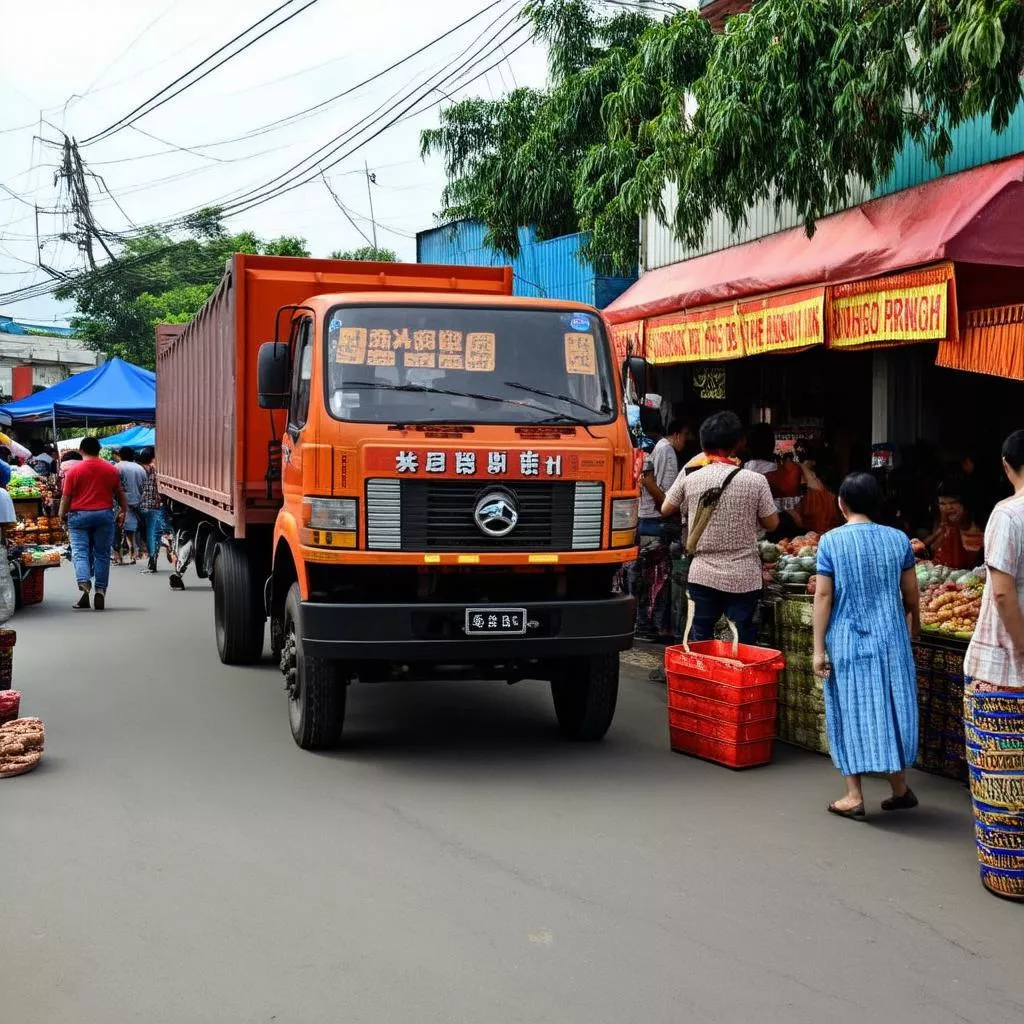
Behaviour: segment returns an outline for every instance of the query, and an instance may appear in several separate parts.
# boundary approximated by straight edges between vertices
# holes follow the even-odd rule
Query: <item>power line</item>
[[[300,7],[256,36],[193,79],[185,81],[198,70],[263,24],[293,4],[296,0],[287,0],[282,4],[237,35],[127,114],[104,129],[81,141],[82,146],[104,140],[141,118],[151,113],[206,77],[232,59],[315,4],[319,0],[308,0]],[[186,83],[174,92],[168,92],[181,82]]]

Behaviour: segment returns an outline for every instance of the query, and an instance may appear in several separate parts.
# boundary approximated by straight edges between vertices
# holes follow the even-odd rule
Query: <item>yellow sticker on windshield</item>
[[[340,329],[337,346],[336,357],[336,362],[342,364],[363,365],[366,361],[368,334],[367,328],[349,327]]]
[[[493,372],[495,368],[496,337],[494,333],[467,333],[465,341],[465,367],[466,371]]]
[[[564,338],[565,366],[567,373],[595,375],[597,370],[596,361],[596,348],[594,335],[587,333],[565,333]]]

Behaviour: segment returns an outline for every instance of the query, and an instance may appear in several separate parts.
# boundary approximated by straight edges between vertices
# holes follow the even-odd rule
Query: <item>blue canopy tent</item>
[[[155,447],[155,428],[146,426],[135,426],[117,434],[108,436],[101,439],[102,446],[116,450],[128,446],[138,450],[148,447]]]
[[[155,418],[156,390],[155,374],[118,358],[114,358],[92,370],[77,374],[43,391],[0,407],[0,412],[9,415],[13,423],[52,423],[54,427],[58,425],[82,424],[86,426],[133,421],[153,422]]]

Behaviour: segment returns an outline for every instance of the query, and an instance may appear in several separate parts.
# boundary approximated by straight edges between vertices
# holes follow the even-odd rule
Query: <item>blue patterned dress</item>
[[[824,688],[828,737],[832,759],[843,776],[872,772],[895,773],[914,763],[918,742],[918,714],[915,667],[900,589],[900,574],[916,564],[909,540],[901,531],[871,523],[845,525],[826,534],[819,544],[817,573],[834,579],[833,609],[826,635],[826,645],[833,671]]]

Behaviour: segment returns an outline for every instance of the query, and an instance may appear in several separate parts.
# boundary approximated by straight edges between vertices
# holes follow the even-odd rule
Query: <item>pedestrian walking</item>
[[[840,487],[839,508],[847,524],[823,535],[818,549],[817,584],[814,601],[814,671],[823,681],[828,739],[832,760],[846,781],[847,795],[827,806],[830,813],[857,820],[866,818],[861,778],[867,772],[887,775],[893,794],[880,805],[887,811],[910,809],[919,803],[907,784],[906,769],[916,758],[918,739],[918,713],[915,664],[910,641],[920,630],[919,592],[910,540],[903,532],[874,522],[883,503],[879,483],[868,473],[852,473]]]
[[[139,453],[138,464],[145,472],[146,478],[142,488],[140,504],[140,513],[144,530],[148,557],[147,565],[141,572],[154,575],[158,569],[158,559],[163,531],[163,518],[162,505],[158,489],[154,461],[155,455],[153,447],[146,447]]]
[[[965,704],[967,750],[976,823],[978,856],[983,884],[998,894],[1024,900],[1024,766],[1024,429],[1009,435],[1002,448],[1002,467],[1013,488],[1013,495],[996,505],[986,526],[984,548],[988,580],[974,634],[967,651],[964,670],[969,679]]]
[[[776,530],[779,520],[766,476],[739,467],[735,456],[743,442],[743,426],[735,413],[721,412],[706,419],[699,430],[703,455],[698,466],[692,459],[666,493],[661,513],[668,517],[680,512],[687,532],[686,551],[693,556],[687,582],[689,640],[712,640],[715,626],[723,614],[736,626],[741,642],[752,645],[758,639],[754,617],[762,589],[762,571],[757,546],[759,532]]]
[[[118,471],[99,457],[101,443],[94,437],[85,437],[80,444],[83,461],[66,472],[59,514],[67,522],[72,548],[72,559],[81,596],[74,608],[87,610],[90,606],[90,595],[95,586],[94,608],[99,611],[104,610],[116,520],[122,520],[127,512],[127,502]],[[119,512],[115,514],[114,501],[119,505]]]
[[[645,459],[640,485],[638,532],[640,555],[631,568],[632,590],[637,599],[637,633],[666,642],[672,643],[676,632],[672,619],[670,572],[671,568],[671,543],[680,540],[679,520],[674,517],[668,520],[662,517],[661,508],[666,492],[678,476],[678,454],[684,450],[689,436],[687,425],[682,420],[673,420],[668,425],[665,435],[658,440],[650,456]]]
[[[119,449],[120,461],[116,467],[127,502],[127,511],[123,526],[124,537],[128,550],[130,564],[135,564],[137,560],[137,537],[141,520],[141,506],[143,491],[147,478],[146,470],[137,463],[134,449],[128,445]]]

